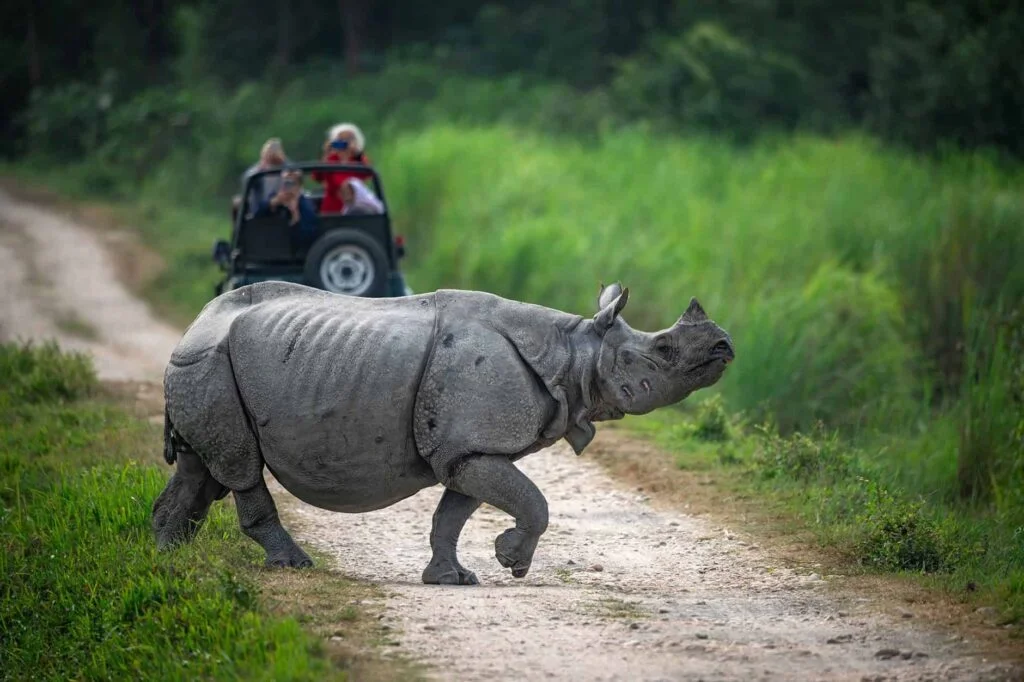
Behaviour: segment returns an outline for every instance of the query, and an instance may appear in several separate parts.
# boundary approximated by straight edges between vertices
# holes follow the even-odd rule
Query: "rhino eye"
[[[670,340],[663,338],[659,338],[655,343],[655,352],[664,359],[670,361],[674,360],[675,356],[675,349]]]

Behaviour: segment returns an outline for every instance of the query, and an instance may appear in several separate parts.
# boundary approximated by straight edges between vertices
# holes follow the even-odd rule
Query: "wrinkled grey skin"
[[[265,465],[293,495],[315,506],[342,512],[362,512],[385,507],[439,482],[446,488],[435,513],[430,538],[433,555],[421,578],[428,584],[477,584],[477,577],[458,562],[455,547],[464,524],[483,501],[511,514],[516,524],[495,539],[496,559],[516,577],[525,577],[548,521],[547,500],[513,462],[564,437],[579,455],[594,436],[594,422],[643,413],[681,401],[692,392],[717,382],[734,356],[730,337],[707,317],[695,298],[674,326],[654,334],[631,329],[620,315],[629,295],[617,285],[601,288],[598,312],[592,320],[479,292],[449,290],[395,299],[353,298],[287,283],[265,281],[229,292],[211,301],[184,334],[165,371],[165,458],[178,469],[154,505],[154,530],[161,549],[193,538],[213,501],[233,492],[242,530],[266,550],[268,565],[302,567],[312,563],[281,525],[262,474]]]

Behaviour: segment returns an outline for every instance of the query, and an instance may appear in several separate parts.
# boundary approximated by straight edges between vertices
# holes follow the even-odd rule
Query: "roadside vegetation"
[[[266,138],[279,135],[292,159],[315,158],[329,124],[356,120],[368,135],[368,151],[382,175],[398,233],[407,236],[406,275],[412,289],[471,288],[592,315],[599,281],[621,280],[633,293],[624,316],[634,326],[653,330],[673,323],[693,294],[734,338],[738,357],[694,423],[683,411],[627,421],[677,451],[681,465],[710,452],[715,466],[727,467],[870,570],[918,573],[1003,608],[1007,620],[1024,618],[1024,203],[1024,171],[1019,162],[1017,90],[1003,92],[1000,60],[1011,54],[1014,17],[958,15],[968,5],[913,3],[913,16],[882,21],[893,30],[928,33],[919,45],[896,33],[862,51],[880,99],[858,100],[858,117],[843,120],[832,106],[792,97],[787,84],[834,93],[814,33],[787,32],[772,49],[751,49],[762,26],[750,21],[753,43],[687,18],[675,35],[654,36],[589,87],[575,87],[552,75],[458,70],[458,54],[396,50],[367,73],[352,73],[329,59],[245,82],[246,69],[217,76],[229,63],[203,12],[182,11],[175,24],[179,44],[162,87],[125,88],[99,78],[41,90],[25,111],[24,153],[5,170],[79,198],[112,200],[167,260],[167,268],[149,284],[146,293],[179,322],[187,322],[211,296],[217,273],[209,258],[212,241],[229,235],[230,196]],[[577,49],[571,41],[550,41],[565,49],[549,61],[561,75]],[[478,34],[539,15],[494,15]],[[964,43],[945,60],[932,57],[951,35]],[[989,67],[971,57],[983,43],[992,47]],[[882,86],[906,81],[905,66],[921,88]],[[740,2],[728,26],[744,24]],[[953,118],[946,101],[963,103]],[[510,44],[494,42],[495,57]]]
[[[940,476],[924,474],[913,463],[928,455],[929,436],[922,436],[917,442],[887,436],[854,444],[820,423],[807,431],[782,436],[772,423],[753,424],[726,410],[720,395],[698,401],[683,414],[651,415],[636,420],[632,428],[646,435],[671,456],[671,465],[690,474],[714,476],[718,486],[735,492],[742,515],[751,513],[783,530],[798,526],[810,532],[809,538],[833,548],[845,567],[868,572],[888,572],[919,576],[924,583],[942,589],[955,600],[978,606],[997,606],[999,625],[1024,621],[1024,514],[1019,479],[1005,478],[996,484],[993,501],[966,505]],[[617,462],[602,453],[598,457],[613,470],[639,480],[657,480],[660,461]],[[1017,434],[1024,430],[1024,416],[1017,412]],[[952,464],[932,459],[932,465]]]
[[[367,621],[377,622],[358,603],[371,596],[371,588],[348,581],[321,568],[299,579],[260,569],[261,552],[239,532],[231,505],[217,504],[195,544],[171,553],[157,554],[150,530],[150,505],[167,480],[167,468],[148,463],[159,441],[159,428],[135,416],[97,383],[87,358],[60,352],[55,346],[0,345],[0,576],[0,679],[188,679],[345,680],[352,671],[374,666],[375,679],[396,679],[388,668],[360,650],[380,636]]]

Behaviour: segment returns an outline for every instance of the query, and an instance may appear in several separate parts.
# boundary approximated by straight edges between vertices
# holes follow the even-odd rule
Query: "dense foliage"
[[[25,149],[24,134],[35,119],[24,114],[37,97],[80,98],[98,89],[100,102],[131,99],[136,92],[200,74],[230,88],[266,76],[283,85],[296,74],[328,64],[345,64],[345,72],[321,79],[318,87],[327,94],[361,71],[386,80],[380,68],[397,57],[420,64],[431,63],[446,73],[491,78],[512,75],[561,85],[570,99],[590,102],[606,121],[648,119],[667,129],[702,128],[743,136],[759,130],[797,127],[825,132],[858,124],[892,139],[927,148],[940,144],[991,145],[1019,154],[1024,151],[1024,63],[1019,58],[1019,37],[1024,27],[1024,9],[1016,3],[949,0],[815,2],[811,0],[652,0],[544,3],[508,0],[480,4],[461,0],[427,4],[410,0],[340,0],[336,4],[299,0],[191,0],[181,3],[110,0],[85,4],[64,1],[47,3],[7,3],[0,12],[1,79],[12,104],[0,121],[7,150]],[[444,84],[427,79],[421,86],[436,92]],[[77,134],[66,128],[49,128],[53,135]]]

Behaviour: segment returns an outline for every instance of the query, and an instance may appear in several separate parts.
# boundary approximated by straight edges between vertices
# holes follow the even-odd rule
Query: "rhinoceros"
[[[599,289],[597,314],[591,319],[478,291],[445,290],[393,299],[355,298],[283,282],[263,282],[239,288],[213,299],[194,320],[173,352],[165,373],[165,459],[178,467],[153,507],[153,527],[160,549],[193,539],[213,501],[233,492],[242,531],[264,548],[268,566],[303,567],[313,563],[282,526],[262,473],[265,466],[292,495],[319,508],[352,513],[381,509],[439,483],[445,488],[433,517],[430,541],[433,555],[421,578],[427,584],[477,584],[476,574],[460,565],[455,548],[464,523],[484,501],[514,517],[515,525],[495,538],[495,558],[516,577],[525,577],[548,520],[547,500],[514,462],[564,438],[579,455],[595,435],[594,423],[670,405],[719,380],[735,353],[729,335],[708,318],[696,298],[672,327],[656,333],[636,332],[620,317],[629,292],[616,284]]]

